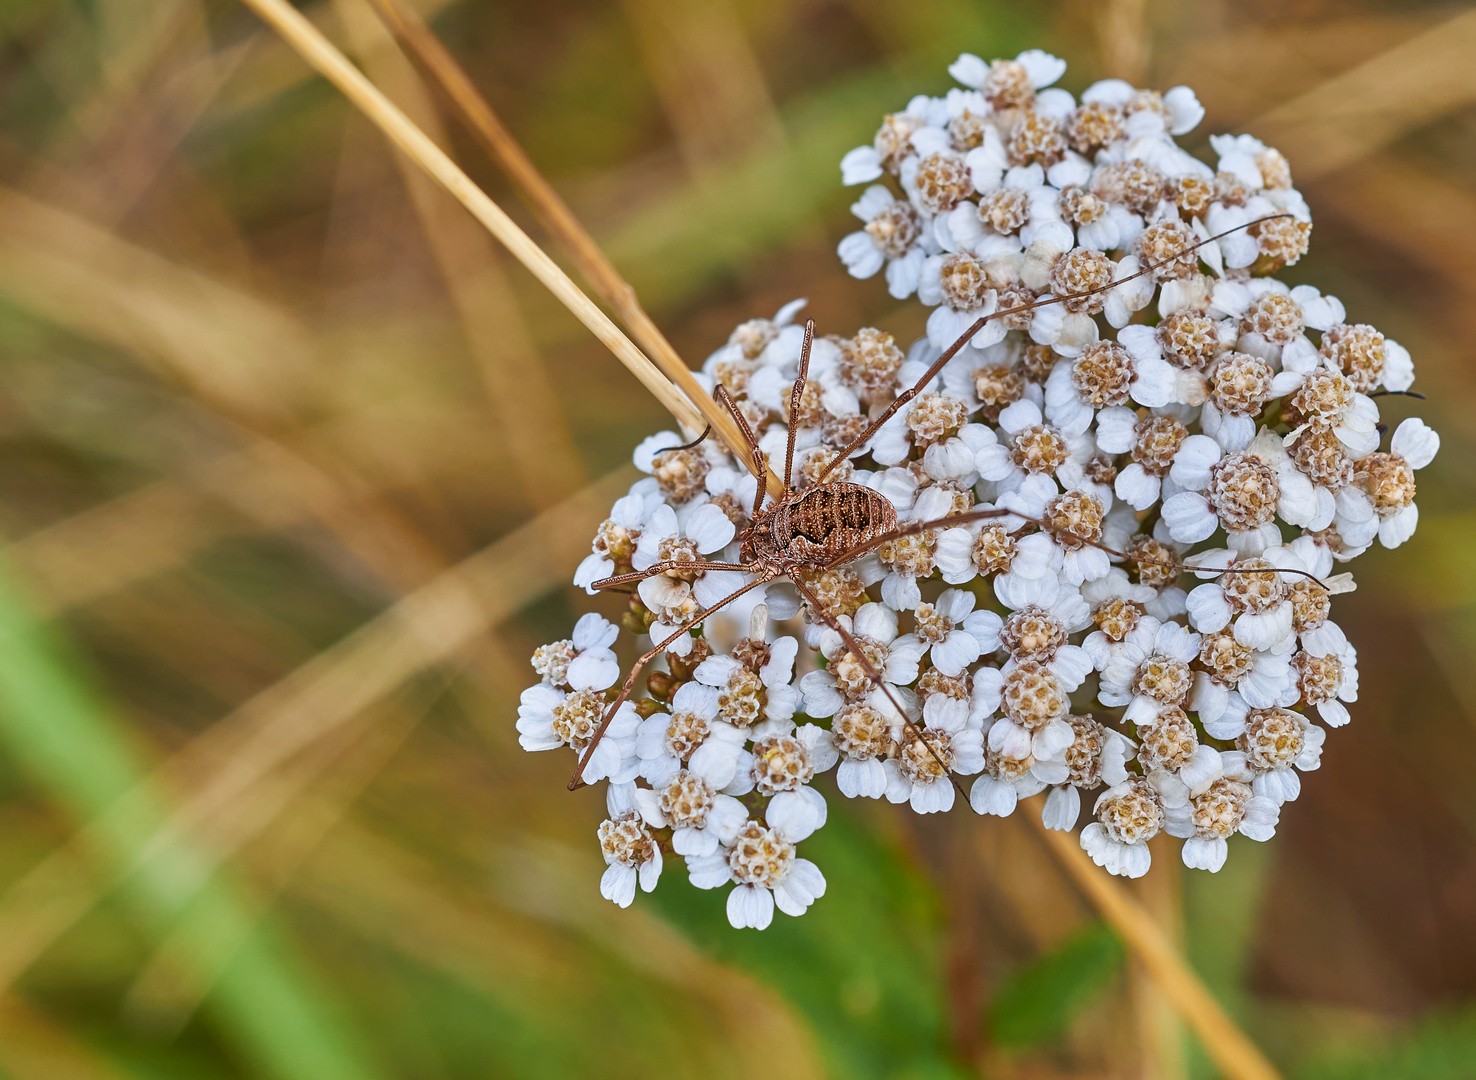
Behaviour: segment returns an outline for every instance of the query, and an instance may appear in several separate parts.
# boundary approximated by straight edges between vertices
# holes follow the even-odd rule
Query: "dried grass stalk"
[[[591,331],[643,384],[683,427],[695,432],[709,424],[722,433],[727,418],[708,394],[689,400],[522,229],[398,108],[383,95],[331,42],[285,0],[243,0],[312,66],[328,79],[405,153],[451,193]],[[730,444],[741,460],[747,460],[740,440]]]
[[[1232,1080],[1281,1080],[1278,1071],[1228,1015],[1141,904],[1130,896],[1124,886],[1095,866],[1072,834],[1044,828],[1038,811],[1026,814],[1078,886],[1090,900],[1118,937],[1198,1037],[1211,1060]]]
[[[510,178],[535,215],[577,267],[587,282],[612,308],[658,367],[694,402],[712,402],[687,365],[641,305],[633,288],[622,276],[560,196],[538,170],[457,61],[416,13],[400,0],[369,0],[409,54],[438,84],[478,142]],[[722,409],[704,410],[704,417],[743,463],[749,459],[735,422]],[[777,498],[783,486],[771,469],[767,480],[771,493]]]

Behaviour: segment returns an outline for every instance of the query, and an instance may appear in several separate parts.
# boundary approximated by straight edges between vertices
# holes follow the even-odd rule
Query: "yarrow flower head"
[[[1333,597],[1354,587],[1344,565],[1375,542],[1397,548],[1416,531],[1416,476],[1438,453],[1439,435],[1403,410],[1414,369],[1408,351],[1313,286],[1279,280],[1309,247],[1312,219],[1284,155],[1249,135],[1212,136],[1210,161],[1176,144],[1204,115],[1187,86],[1156,92],[1111,79],[1068,93],[1063,61],[1033,49],[992,63],[966,52],[948,70],[959,84],[940,97],[918,95],[840,163],[859,225],[838,246],[845,270],[927,308],[926,335],[910,346],[877,327],[814,337],[801,385],[802,300],[737,327],[697,377],[724,392],[773,464],[794,444],[793,500],[780,527],[770,501],[756,511],[751,451],[737,456],[696,432],[661,432],[635,450],[642,477],[600,523],[574,583],[589,592],[630,587],[616,623],[587,613],[568,638],[536,649],[516,725],[526,750],[575,750],[584,782],[608,781],[601,893],[622,907],[677,865],[699,889],[724,889],[733,926],[766,928],[777,911],[798,917],[825,894],[826,878],[799,849],[828,819],[827,797],[884,799],[929,814],[966,802],[976,814],[1009,815],[1034,796],[1047,828],[1076,830],[1089,857],[1114,875],[1147,873],[1154,836],[1177,838],[1185,865],[1217,872],[1237,835],[1266,842],[1320,760],[1328,730],[1350,723],[1358,695],[1357,649],[1333,620]],[[861,539],[823,562],[764,562],[778,546],[820,543],[841,528]],[[651,663],[622,683],[622,664],[640,653]]]

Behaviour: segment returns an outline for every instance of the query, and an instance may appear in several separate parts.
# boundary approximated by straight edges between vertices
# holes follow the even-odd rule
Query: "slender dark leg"
[[[791,577],[791,581],[823,622],[840,635],[847,649],[855,657],[874,685],[883,692],[900,716],[905,730],[911,738],[919,740],[942,769],[944,774],[966,805],[972,805],[956,776],[909,718],[901,704],[888,688],[881,673],[877,671],[866,656],[862,647],[851,632],[825,609],[817,597],[799,579]]]
[[[754,510],[751,516],[756,518],[762,507],[766,492],[766,487],[761,478],[767,475],[767,457],[759,447],[757,438],[746,418],[725,386],[718,384],[714,392],[715,398],[726,407],[735,420],[745,441],[750,449],[757,474],[760,479],[755,498]],[[788,490],[788,481],[786,477],[784,481],[786,495]]]
[[[655,454],[659,454],[677,450],[683,450],[692,449],[699,445],[709,437],[713,429],[709,422],[705,427],[700,435],[693,441],[675,446],[663,448],[654,452]]]
[[[709,570],[724,571],[751,571],[752,567],[741,564],[716,562],[701,560],[692,561],[668,560],[653,564],[644,570],[600,579],[592,583],[590,587],[598,592],[641,581],[673,569],[705,571]]]
[[[833,569],[851,562],[885,542],[935,529],[946,529],[982,520],[1011,517],[1036,525],[1042,530],[1053,534],[1061,531],[1047,522],[1004,508],[997,507],[966,512],[924,522],[912,522],[850,549],[825,568]],[[1218,570],[1160,559],[1146,559],[1113,549],[1099,542],[1086,540],[1069,535],[1086,546],[1091,546],[1111,556],[1143,566],[1153,566],[1210,576],[1243,573],[1289,573],[1305,577],[1325,588],[1324,583],[1310,572],[1288,568],[1267,569],[1230,567]]]
[[[1268,221],[1293,215],[1277,214],[1264,217],[1194,243],[1162,259],[1147,264],[1133,274],[1096,288],[1047,298],[1001,310],[981,317],[968,327],[959,338],[952,343],[914,385],[900,395],[848,445],[841,450],[820,475],[819,481],[824,482],[826,476],[860,447],[888,420],[925,387],[980,329],[995,319],[1030,311],[1068,300],[1084,298],[1111,289],[1149,273],[1203,246],[1245,228]]]
[[[639,674],[647,664],[688,631],[695,627],[745,593],[777,576],[773,573],[769,573],[745,585],[687,622],[674,633],[654,646],[637,660],[622,687],[620,694],[608,707],[601,722],[581,756],[574,774],[568,784],[568,789],[573,791],[584,785],[582,774],[590,757],[621,706],[631,694]]]
[[[797,429],[797,417],[803,392],[807,378],[815,324],[813,319],[807,319],[797,378],[792,388],[788,418],[788,434],[784,474],[782,478],[785,486],[786,497],[792,488],[792,471]]]

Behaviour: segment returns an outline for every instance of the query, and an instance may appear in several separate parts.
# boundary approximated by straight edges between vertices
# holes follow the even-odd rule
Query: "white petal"
[[[1159,477],[1150,475],[1139,462],[1132,462],[1118,474],[1113,489],[1116,495],[1135,510],[1141,511],[1146,509],[1158,500],[1161,487]]]
[[[1418,418],[1410,417],[1401,422],[1391,440],[1390,448],[1392,452],[1401,456],[1412,469],[1422,469],[1430,463],[1438,451],[1440,444],[1439,435]]]
[[[828,808],[822,795],[814,789],[806,786],[793,791],[781,792],[774,796],[765,813],[767,823],[784,839],[792,843],[797,843],[807,838],[824,825],[828,815]]]
[[[970,804],[977,814],[1007,817],[1014,812],[1018,801],[1018,796],[1014,786],[989,776],[982,776],[973,783],[970,794]]]
[[[873,146],[861,146],[850,151],[842,158],[841,167],[844,184],[848,186],[877,179],[882,175],[881,158]]]
[[[869,234],[863,231],[858,231],[847,235],[837,246],[837,253],[851,276],[863,280],[874,276],[886,263],[885,255]]]
[[[1182,851],[1182,858],[1185,866],[1192,869],[1201,869],[1217,873],[1223,866],[1228,853],[1228,845],[1223,837],[1203,838],[1194,837],[1185,841]]]
[[[970,634],[960,630],[952,631],[942,642],[934,645],[931,650],[931,656],[934,666],[945,675],[952,677],[960,675],[968,665],[972,664],[981,654],[980,643]]]
[[[1182,543],[1196,543],[1206,539],[1216,531],[1219,523],[1208,502],[1203,496],[1195,492],[1181,492],[1164,501],[1162,505],[1162,519],[1167,526],[1173,539]]]
[[[988,64],[979,57],[970,53],[962,53],[955,62],[948,67],[949,74],[964,86],[977,89],[982,86],[988,71]]]
[[[1210,478],[1210,468],[1221,458],[1221,448],[1215,440],[1205,435],[1190,435],[1184,440],[1175,456],[1169,475],[1174,484],[1188,491],[1199,491],[1208,485]]]
[[[731,925],[737,929],[752,928],[761,930],[767,928],[772,921],[774,905],[773,897],[769,890],[758,885],[747,884],[736,886],[730,893],[726,904],[727,914]]]
[[[602,876],[600,888],[602,896],[622,908],[629,907],[634,898],[638,881],[637,869],[621,864],[608,866]]]
[[[1046,828],[1061,831],[1072,831],[1080,815],[1080,793],[1075,786],[1066,785],[1053,788],[1047,797],[1043,812],[1042,819]]]

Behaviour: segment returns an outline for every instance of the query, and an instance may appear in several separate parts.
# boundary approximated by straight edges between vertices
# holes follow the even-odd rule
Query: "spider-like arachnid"
[[[791,479],[801,398],[807,379],[815,321],[807,321],[796,381],[791,392],[782,494],[766,505],[767,491],[762,483],[757,487],[750,525],[740,534],[740,563],[690,559],[661,560],[642,570],[601,579],[591,585],[596,591],[619,590],[667,572],[735,571],[751,575],[750,581],[693,617],[638,658],[582,754],[568,788],[581,787],[583,770],[620,706],[628,699],[642,670],[682,636],[748,592],[781,576],[788,578],[819,620],[836,632],[871,682],[891,702],[910,738],[919,739],[935,759],[939,755],[919,733],[850,630],[825,607],[805,583],[802,575],[841,568],[893,539],[988,519],[1011,519],[1057,533],[1059,526],[999,507],[967,511],[928,521],[900,523],[894,505],[878,492],[861,484],[826,479],[841,463],[860,451],[887,421],[934,380],[953,357],[987,322],[1061,302],[1089,297],[1149,273],[1237,230],[1289,215],[1268,216],[1202,240],[1106,285],[1011,307],[980,317],[957,338],[910,388],[898,396],[826,464],[813,485],[797,490]],[[768,459],[740,408],[721,383],[713,393],[736,421],[749,450],[752,471],[759,477],[767,475]],[[1072,535],[1071,542],[1097,547],[1115,557],[1208,575],[1242,572],[1232,568],[1210,571],[1192,565],[1140,559],[1107,547],[1093,538]],[[694,447],[710,434],[710,427],[695,441],[677,449]]]

